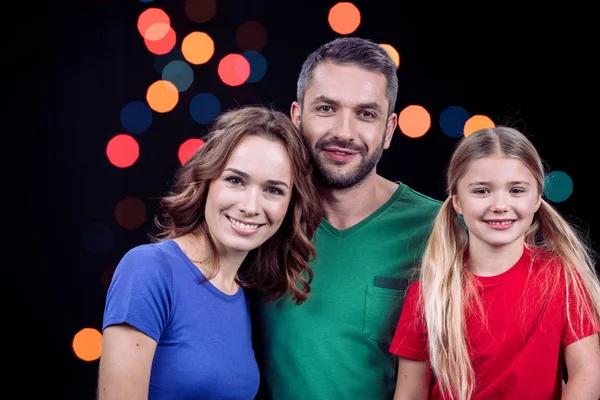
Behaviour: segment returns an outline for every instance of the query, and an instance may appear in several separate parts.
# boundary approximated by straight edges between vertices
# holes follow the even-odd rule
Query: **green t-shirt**
[[[255,322],[257,345],[257,358],[260,364],[263,386],[257,398],[271,398],[275,400],[347,400],[391,399],[395,390],[397,365],[389,347],[402,307],[407,281],[419,261],[433,222],[442,202],[421,194],[399,182],[399,187],[393,195],[381,208],[359,223],[341,232],[323,219],[315,237],[318,258],[311,264],[314,274],[310,298],[298,307],[287,296],[271,303],[259,303]]]

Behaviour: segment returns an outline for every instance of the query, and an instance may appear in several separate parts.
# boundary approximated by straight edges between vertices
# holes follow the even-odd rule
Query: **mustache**
[[[364,152],[365,148],[356,144],[353,142],[340,140],[335,138],[329,138],[327,139],[323,138],[316,143],[315,148],[321,150],[326,147],[337,147],[341,149],[345,149],[358,152]]]

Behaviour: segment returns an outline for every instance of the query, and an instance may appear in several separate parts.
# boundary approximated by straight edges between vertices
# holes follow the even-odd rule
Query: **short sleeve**
[[[568,290],[568,305],[570,316],[570,325],[567,316],[566,309],[567,305],[565,304],[561,342],[563,348],[570,344],[589,336],[600,332],[600,325],[597,318],[593,317],[594,308],[591,300],[587,292],[584,300],[584,304],[577,300],[576,292],[573,283]]]
[[[126,323],[141,331],[158,342],[162,332],[168,323],[172,301],[172,276],[170,266],[160,248],[152,244],[147,244],[133,248],[125,254],[115,269],[107,294],[102,329],[114,324]]]
[[[418,281],[409,286],[406,297],[405,302],[390,348],[391,353],[401,357],[411,359],[423,361],[429,358],[427,343],[427,332],[425,328],[424,317],[422,311],[422,307],[418,307],[418,303],[420,295],[420,286]]]

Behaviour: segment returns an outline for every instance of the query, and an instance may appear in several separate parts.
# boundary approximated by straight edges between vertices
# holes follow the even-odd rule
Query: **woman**
[[[259,374],[252,345],[249,306],[244,288],[255,288],[275,299],[288,292],[299,305],[309,296],[312,272],[307,262],[316,255],[311,240],[321,218],[319,203],[312,181],[309,156],[299,132],[285,114],[262,107],[246,107],[224,113],[217,118],[204,144],[177,173],[172,192],[161,201],[162,216],[155,221],[160,231],[154,243],[137,246],[125,254],[115,271],[107,296],[103,325],[103,341],[99,377],[99,399],[253,399],[259,387]]]

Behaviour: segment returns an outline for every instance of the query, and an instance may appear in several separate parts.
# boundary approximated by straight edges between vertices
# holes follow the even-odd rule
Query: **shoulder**
[[[143,244],[132,248],[125,253],[119,262],[115,270],[115,276],[130,276],[142,280],[162,279],[170,277],[170,266],[165,252],[166,242]]]
[[[420,192],[401,182],[398,182],[399,186],[402,190],[402,196],[411,200],[433,208],[440,208],[443,202],[432,197],[424,194]]]

